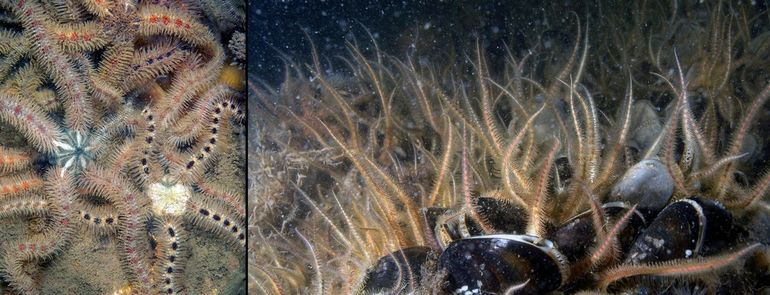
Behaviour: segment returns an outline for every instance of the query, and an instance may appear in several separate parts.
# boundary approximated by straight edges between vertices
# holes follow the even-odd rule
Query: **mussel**
[[[584,282],[570,276],[571,264],[585,258],[590,246],[596,243],[590,210],[580,214],[567,221],[548,235],[553,241],[535,236],[523,234],[485,234],[465,211],[456,212],[439,208],[426,208],[423,212],[427,227],[435,229],[437,239],[443,239],[438,247],[409,247],[381,258],[368,272],[362,290],[366,292],[396,292],[415,291],[421,279],[421,270],[437,271],[444,276],[440,288],[448,294],[479,294],[502,293],[513,290],[518,294],[543,294],[562,288],[570,289]],[[652,207],[665,205],[649,205],[647,213],[635,210],[618,235],[621,251],[628,254],[618,258],[626,264],[654,263],[675,259],[714,255],[728,247],[733,239],[728,235],[732,226],[732,215],[718,202],[694,197],[676,201],[666,206],[655,216]],[[499,231],[521,232],[526,213],[516,214],[520,208],[493,198],[476,198],[474,212]],[[624,215],[633,208],[628,202],[612,202],[603,205],[604,211],[612,220]],[[635,196],[635,190],[625,191],[634,193],[623,196]]]
[[[591,216],[591,211],[585,211],[564,222],[556,231],[552,236],[552,240],[558,245],[559,250],[570,262],[574,262],[586,255],[590,246],[596,244],[593,222]],[[644,215],[639,211],[635,209],[635,213],[628,221],[619,235],[619,240],[622,252],[628,250],[639,232],[644,229],[647,223]],[[612,219],[619,218],[633,207],[625,202],[611,202],[602,205],[606,214]]]
[[[628,146],[639,153],[642,153],[646,151],[655,144],[655,142],[659,136],[663,131],[663,123],[661,121],[655,108],[649,100],[639,100],[634,103],[632,109],[634,110],[631,115],[632,127],[628,135]]]
[[[412,292],[417,288],[422,278],[422,271],[423,267],[430,267],[430,263],[436,260],[437,253],[428,247],[417,246],[401,249],[380,258],[367,272],[365,281],[363,282],[361,290],[366,294],[385,292],[399,293]]]
[[[695,257],[695,255],[706,256],[720,252],[731,242],[730,231],[732,224],[732,215],[718,202],[711,200],[706,200],[695,197],[679,200],[670,204],[655,218],[647,229],[637,237],[629,252],[625,262],[634,264],[652,262],[659,262],[675,259]]]
[[[516,205],[512,202],[500,199],[488,197],[480,197],[475,199],[475,207],[478,214],[484,220],[499,233],[514,234],[523,233],[526,227],[528,219],[528,211],[524,208]]]
[[[568,271],[567,261],[551,241],[530,235],[513,235],[501,234],[470,237],[451,242],[438,259],[438,269],[446,272],[446,279],[442,287],[444,291],[453,294],[476,294],[501,293],[511,288],[517,288],[517,294],[539,294],[555,290],[561,286],[567,279]]]
[[[674,185],[674,181],[664,164],[654,158],[642,160],[627,170],[621,179],[612,189],[611,196],[615,199],[637,205],[639,210],[649,217],[655,216],[662,209],[666,206],[673,193]]]
[[[492,228],[493,232],[484,232],[481,225],[469,216],[470,212],[456,212],[448,209],[433,207],[421,209],[427,228],[431,230],[436,239],[437,247],[442,249],[447,247],[450,242],[464,238],[486,234],[499,233],[514,234],[523,233],[526,226],[527,219],[527,213],[525,209],[514,204],[508,201],[489,197],[479,197],[474,199],[474,204],[473,209],[478,218],[483,219],[485,223]]]

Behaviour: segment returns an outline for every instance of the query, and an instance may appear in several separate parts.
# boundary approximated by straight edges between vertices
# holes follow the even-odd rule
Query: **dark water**
[[[504,55],[501,45],[505,43],[520,50],[536,35],[535,28],[546,21],[558,27],[575,21],[566,11],[575,11],[583,17],[587,8],[584,4],[570,2],[548,4],[548,6],[566,12],[559,15],[547,15],[540,1],[255,1],[249,8],[249,73],[273,83],[280,81],[283,64],[281,55],[304,60],[310,50],[309,38],[313,40],[320,55],[328,57],[345,54],[347,42],[363,44],[365,50],[371,42],[370,32],[383,51],[400,57],[417,48],[409,46],[422,41],[420,51],[446,50],[454,46],[460,53],[477,38],[495,47],[490,49],[490,54]]]
[[[368,45],[371,41],[366,30],[373,35],[375,40],[385,52],[398,56],[404,56],[412,44],[419,41],[421,36],[431,41],[420,49],[435,50],[446,50],[453,47],[459,52],[470,49],[467,45],[477,38],[489,46],[490,54],[504,55],[502,45],[506,44],[514,49],[524,50],[534,42],[546,30],[574,29],[575,19],[571,13],[576,13],[584,24],[589,20],[589,29],[598,34],[610,34],[623,28],[606,25],[602,18],[609,14],[622,17],[632,23],[632,16],[636,10],[624,1],[511,1],[292,1],[257,0],[249,4],[249,73],[273,83],[279,82],[283,64],[281,56],[301,59],[308,56],[310,49],[308,37],[313,40],[320,55],[329,57],[346,53],[346,41]],[[671,16],[664,10],[681,1],[654,1],[648,3],[648,7],[659,6],[657,11],[648,17],[650,22],[664,21]],[[694,1],[684,1],[678,4],[678,15],[693,17],[707,6]],[[744,1],[755,13],[766,12],[769,2],[761,1]],[[750,29],[755,33],[762,32],[766,22],[758,22]],[[709,20],[702,15],[699,21],[704,22]]]

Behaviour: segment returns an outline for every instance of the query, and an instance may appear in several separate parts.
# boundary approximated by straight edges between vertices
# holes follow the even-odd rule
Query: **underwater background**
[[[768,292],[770,225],[768,142],[770,83],[770,15],[767,1],[368,1],[258,1],[249,4],[248,58],[248,290],[258,294],[461,294],[625,293],[640,294],[751,294]]]

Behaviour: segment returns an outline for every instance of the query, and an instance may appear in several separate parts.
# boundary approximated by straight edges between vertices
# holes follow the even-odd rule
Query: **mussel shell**
[[[475,207],[479,216],[485,220],[488,224],[500,233],[513,234],[523,233],[526,227],[528,220],[528,211],[524,208],[508,201],[489,197],[480,197],[475,199]],[[476,225],[474,227],[480,229],[480,226]]]
[[[644,232],[639,235],[628,253],[626,263],[635,263],[658,262],[683,258],[689,258],[695,255],[709,255],[720,251],[727,242],[726,238],[732,225],[732,216],[718,202],[696,198],[689,198],[680,200],[669,205],[661,212]]]
[[[524,235],[489,235],[468,238],[455,241],[450,244],[439,257],[438,264],[439,269],[445,271],[447,276],[443,286],[444,291],[453,294],[473,294],[500,293],[511,287],[527,282],[516,294],[537,294],[551,291],[559,288],[566,279],[567,273],[566,259],[554,248],[553,242],[532,236]]]
[[[587,254],[590,247],[596,244],[593,223],[590,209],[566,221],[552,236],[552,240],[558,245],[559,250],[571,263],[583,257]],[[629,249],[640,231],[646,227],[646,221],[644,215],[636,209],[636,213],[629,219],[618,236],[623,254]],[[611,202],[602,205],[606,213],[612,220],[616,220],[633,207],[623,202]]]
[[[634,103],[632,107],[633,110],[631,119],[632,127],[628,135],[628,146],[634,149],[640,153],[645,153],[655,142],[663,130],[663,125],[654,107],[650,101],[646,100],[639,100]]]
[[[471,213],[460,214],[451,210],[436,207],[422,208],[423,217],[427,226],[431,231],[436,240],[438,247],[444,248],[452,241],[473,236],[496,233],[515,234],[523,233],[526,226],[528,213],[524,208],[506,200],[488,197],[479,197],[474,199],[474,204],[473,209],[479,218],[483,219],[485,223],[491,227],[495,232],[485,233],[480,225],[469,215]]]
[[[366,278],[362,285],[361,290],[367,294],[387,291],[397,293],[407,291],[413,291],[412,286],[416,287],[422,278],[422,267],[429,261],[436,259],[437,253],[428,247],[417,246],[415,247],[410,247],[399,250],[382,257],[371,267],[367,271]]]
[[[732,230],[733,226],[733,217],[731,213],[725,209],[723,205],[717,201],[702,199],[695,197],[691,199],[700,204],[707,219],[707,223],[704,228],[701,247],[697,254],[704,256],[708,256],[723,252],[728,246],[733,244],[737,238],[735,235],[736,232]]]
[[[673,193],[674,185],[674,181],[664,164],[656,159],[644,159],[633,166],[626,171],[620,181],[612,188],[611,195],[614,199],[632,204],[638,205],[638,209],[650,218],[659,212],[664,208],[669,201]]]

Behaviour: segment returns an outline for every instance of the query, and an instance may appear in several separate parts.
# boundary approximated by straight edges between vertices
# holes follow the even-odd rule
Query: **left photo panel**
[[[0,294],[246,294],[245,122],[246,6],[245,0],[146,0],[0,0]]]

